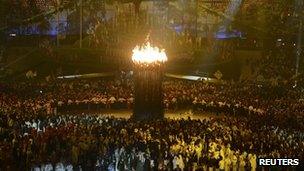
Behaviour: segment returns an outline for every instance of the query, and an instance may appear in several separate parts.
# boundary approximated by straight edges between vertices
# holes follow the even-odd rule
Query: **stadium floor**
[[[213,117],[221,117],[211,113],[201,112],[192,113],[190,110],[179,110],[177,111],[165,111],[165,118],[174,119],[180,119],[184,118],[185,119],[189,117],[192,119],[207,119]],[[77,113],[79,112],[79,114],[81,113],[98,114],[108,116],[112,116],[116,118],[130,118],[130,117],[132,114],[132,110],[100,110],[98,111],[80,111],[76,112]]]

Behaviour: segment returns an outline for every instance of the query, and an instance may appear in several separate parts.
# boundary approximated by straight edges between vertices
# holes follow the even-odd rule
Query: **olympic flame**
[[[154,47],[148,42],[143,46],[136,46],[133,50],[132,60],[134,63],[147,64],[163,63],[167,61],[167,57],[164,49],[159,49],[158,47]]]

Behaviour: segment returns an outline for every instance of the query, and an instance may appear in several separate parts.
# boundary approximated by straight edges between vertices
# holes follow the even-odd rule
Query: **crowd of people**
[[[275,127],[264,126],[260,127],[252,123],[251,119],[227,117],[207,120],[168,120],[148,122],[139,122],[123,119],[118,119],[102,116],[81,114],[83,115],[48,115],[30,120],[11,120],[4,124],[6,129],[2,130],[1,143],[1,165],[3,170],[19,170],[23,168],[37,170],[128,170],[184,170],[214,168],[218,168],[222,170],[256,170],[257,166],[256,159],[260,157],[275,158],[281,157],[286,158],[299,158],[303,161],[304,134],[299,132],[291,132]]]
[[[253,72],[255,78],[259,81],[268,81],[273,83],[271,84],[279,84],[276,82],[285,82],[294,79],[296,72],[296,62],[295,57],[294,58],[289,55],[296,56],[295,51],[295,46],[292,45],[292,48],[284,47],[277,47],[277,49],[273,50],[267,51],[262,57],[255,60],[248,60],[248,65]],[[299,65],[302,65],[303,61],[299,59]],[[301,73],[303,68],[299,68],[299,73]],[[262,77],[262,79],[258,79],[258,77]]]
[[[2,169],[17,170],[21,168],[38,168],[47,170],[68,168],[88,170],[96,169],[103,170],[155,170],[188,170],[192,168],[213,168],[243,170],[257,168],[256,158],[260,157],[271,158],[299,158],[303,160],[304,139],[303,128],[303,101],[298,88],[284,88],[249,85],[237,83],[214,84],[201,82],[170,80],[166,80],[163,85],[164,97],[164,107],[168,110],[191,109],[195,112],[201,111],[219,114],[223,117],[207,120],[166,120],[154,122],[141,123],[131,120],[110,118],[86,114],[75,114],[80,112],[89,113],[93,110],[106,109],[132,109],[133,101],[133,87],[132,80],[126,79],[106,80],[102,79],[78,80],[69,81],[61,80],[45,83],[34,83],[2,84],[0,96],[1,122],[0,140],[1,154],[0,160]]]
[[[297,128],[301,128],[303,123],[303,100],[301,94],[301,89],[297,88],[280,87],[248,85],[239,83],[215,84],[210,84],[202,82],[168,80],[164,82],[163,90],[164,94],[164,105],[167,110],[192,109],[195,111],[201,110],[216,113],[225,113],[249,116],[262,116],[263,122],[268,118],[267,122],[283,126],[290,127],[287,123],[294,121],[293,127]],[[107,80],[103,81],[97,80],[84,80],[58,81],[50,83],[32,84],[16,84],[9,87],[11,88],[4,88],[7,93],[2,93],[2,99],[1,106],[7,107],[11,109],[23,107],[31,112],[38,113],[43,110],[49,113],[61,113],[65,111],[111,109],[131,109],[133,104],[133,85],[131,80],[120,80]]]
[[[304,104],[300,88],[294,88],[286,86],[274,86],[260,85],[258,86],[239,83],[211,84],[200,82],[168,80],[164,82],[163,90],[164,94],[164,105],[167,110],[192,109],[195,111],[202,111],[215,113],[219,114],[222,113],[251,117],[260,116],[263,123],[278,125],[283,127],[299,129],[303,128],[303,110]],[[102,81],[95,79],[91,80],[53,81],[55,82],[29,84],[25,83],[8,85],[2,87],[1,99],[0,106],[4,112],[14,111],[12,113],[25,112],[37,114],[43,112],[49,114],[56,113],[61,113],[66,111],[85,110],[114,109],[132,109],[133,101],[133,86],[132,81],[128,79],[104,80]],[[23,107],[22,111],[15,110]],[[289,122],[295,123],[290,127]]]

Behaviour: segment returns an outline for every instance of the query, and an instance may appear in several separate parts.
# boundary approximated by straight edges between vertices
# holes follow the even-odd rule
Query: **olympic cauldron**
[[[164,118],[163,93],[162,87],[162,83],[164,75],[164,65],[167,61],[167,57],[165,51],[157,47],[153,47],[148,41],[144,46],[137,46],[133,49],[133,53],[132,57],[134,74],[134,103],[132,119],[139,120],[156,120]]]

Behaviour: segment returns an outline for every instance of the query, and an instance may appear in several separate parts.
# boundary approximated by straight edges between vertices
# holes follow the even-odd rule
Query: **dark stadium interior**
[[[74,170],[121,171],[230,171],[304,170],[304,75],[303,45],[304,0],[43,0],[0,0],[0,171],[70,171]]]

